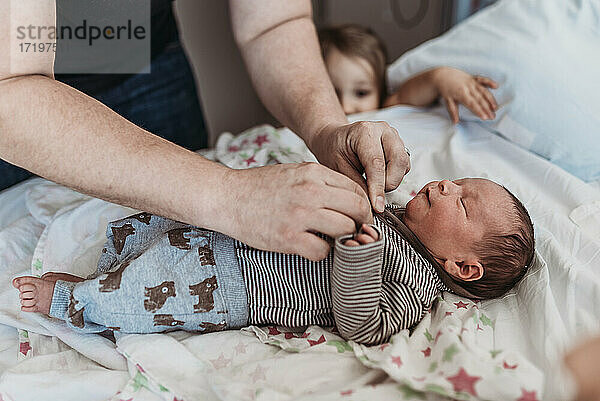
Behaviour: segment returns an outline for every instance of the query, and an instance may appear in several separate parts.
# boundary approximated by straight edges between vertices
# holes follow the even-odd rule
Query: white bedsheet
[[[390,195],[388,200],[403,203],[424,183],[433,179],[472,176],[487,177],[505,185],[523,201],[533,217],[541,262],[514,291],[502,299],[473,304],[447,293],[410,337],[407,331],[400,333],[389,347],[368,348],[344,342],[333,333],[314,326],[296,333],[280,328],[259,328],[202,335],[182,333],[119,336],[116,345],[100,336],[72,334],[59,322],[31,314],[19,313],[17,293],[9,284],[13,276],[53,270],[92,272],[102,244],[107,221],[132,213],[130,209],[95,200],[37,178],[0,194],[0,395],[6,400],[101,400],[246,399],[272,400],[311,399],[385,399],[413,395],[437,400],[439,393],[471,399],[516,399],[527,396],[550,400],[562,398],[562,380],[553,369],[564,349],[589,332],[600,331],[600,242],[598,232],[600,213],[600,184],[587,184],[541,158],[469,122],[453,128],[443,110],[423,110],[406,107],[397,107],[361,116],[368,119],[385,120],[396,128],[412,153],[412,170],[398,190]],[[306,150],[288,130],[278,131],[279,146],[288,154],[295,153],[307,156]],[[447,378],[459,374],[459,367],[480,378],[456,393]],[[434,358],[437,366],[433,367],[425,358]]]

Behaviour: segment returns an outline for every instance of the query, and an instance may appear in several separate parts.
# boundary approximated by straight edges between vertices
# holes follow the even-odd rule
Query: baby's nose
[[[445,195],[449,195],[450,193],[450,188],[452,183],[448,180],[447,179],[440,181],[438,184],[439,189],[441,194]]]

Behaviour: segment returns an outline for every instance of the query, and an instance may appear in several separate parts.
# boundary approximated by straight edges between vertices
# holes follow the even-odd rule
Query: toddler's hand
[[[497,102],[491,93],[488,88],[498,89],[498,84],[492,80],[488,78],[480,76],[473,76],[463,71],[448,67],[440,67],[435,72],[435,82],[441,97],[446,101],[446,106],[452,120],[455,124],[459,122],[458,108],[457,103],[463,104],[476,115],[484,120],[490,120],[495,118],[495,112],[498,108]]]
[[[353,239],[345,240],[344,245],[350,246],[354,246],[365,245],[377,241],[379,238],[377,231],[368,225],[367,224],[363,224],[359,232],[354,235]]]

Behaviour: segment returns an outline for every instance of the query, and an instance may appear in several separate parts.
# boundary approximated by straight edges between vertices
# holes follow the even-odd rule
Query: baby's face
[[[431,182],[425,185],[413,199],[408,202],[404,216],[404,222],[417,236],[436,258],[463,261],[473,256],[472,245],[481,239],[488,230],[500,230],[507,225],[506,219],[509,215],[510,196],[501,186],[489,180],[476,178],[466,178],[453,181],[445,180]]]
[[[325,58],[325,63],[331,80],[334,86],[337,95],[345,113],[350,114],[367,111],[378,109],[380,99],[379,92],[376,81],[375,73],[371,65],[364,58],[347,56],[334,47],[330,47]]]

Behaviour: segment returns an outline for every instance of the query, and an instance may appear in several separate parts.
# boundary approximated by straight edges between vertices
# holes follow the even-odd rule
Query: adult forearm
[[[143,130],[95,100],[63,84],[43,76],[25,76],[0,82],[0,158],[24,168],[48,179],[100,198],[190,223],[213,228],[212,213],[220,196],[220,183],[227,169]]]
[[[299,135],[311,146],[311,139],[326,126],[346,124],[347,120],[333,89],[321,57],[314,25],[309,15],[299,16],[273,27],[248,41],[239,44],[255,87],[262,101],[273,115]]]
[[[312,21],[311,2],[307,0],[230,0],[232,23],[235,37],[243,56],[254,85],[264,104],[280,121],[302,137],[310,149],[322,164],[343,174],[362,186],[377,211],[382,212],[384,204],[384,189],[391,190],[396,188],[409,168],[409,160],[397,132],[386,124],[361,122],[349,125],[327,73],[320,51],[315,27]],[[362,176],[366,173],[366,183]]]

